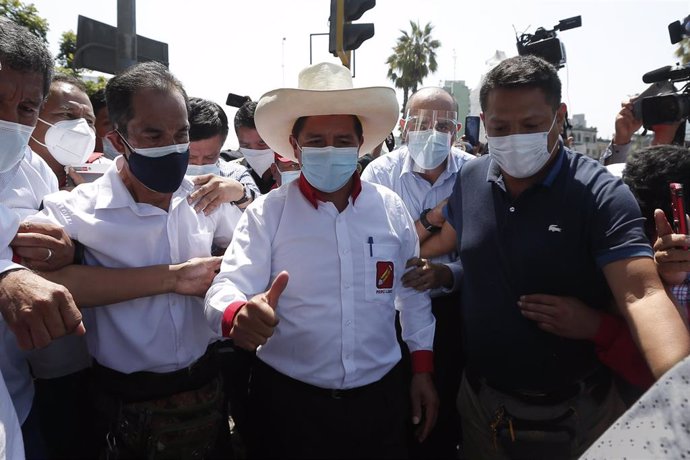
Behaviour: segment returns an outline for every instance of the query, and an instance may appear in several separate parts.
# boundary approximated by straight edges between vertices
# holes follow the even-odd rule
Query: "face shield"
[[[457,111],[444,111],[424,109],[413,109],[408,112],[404,121],[403,132],[403,137],[407,143],[407,147],[417,172],[422,172],[434,169],[441,165],[448,157],[457,129]]]

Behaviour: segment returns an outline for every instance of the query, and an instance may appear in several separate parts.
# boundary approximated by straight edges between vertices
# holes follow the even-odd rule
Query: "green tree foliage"
[[[89,80],[82,78],[82,82],[83,81],[86,87],[87,95],[91,96],[99,90],[105,88],[108,81],[104,76],[98,76],[96,81]]]
[[[98,76],[96,80],[84,76],[84,69],[73,67],[75,54],[77,49],[77,36],[74,31],[70,30],[62,33],[59,44],[59,52],[56,57],[57,66],[56,71],[61,73],[70,74],[82,80],[86,87],[87,93],[90,96],[100,89],[105,87],[107,83],[107,79],[102,76]]]
[[[59,44],[59,52],[56,57],[56,61],[58,65],[63,67],[72,68],[74,57],[77,47],[77,35],[73,30],[69,30],[62,33]]]
[[[410,20],[411,32],[401,30],[402,34],[397,40],[392,53],[385,62],[388,66],[388,78],[392,80],[395,87],[403,90],[403,110],[407,103],[410,93],[416,92],[418,87],[429,74],[437,71],[436,51],[441,45],[440,41],[433,39],[431,35],[433,27],[429,22],[423,27]]]
[[[47,33],[49,29],[48,21],[38,15],[36,7],[32,4],[27,5],[18,0],[0,0],[0,16],[6,17],[14,22],[26,27],[35,35],[47,43]]]

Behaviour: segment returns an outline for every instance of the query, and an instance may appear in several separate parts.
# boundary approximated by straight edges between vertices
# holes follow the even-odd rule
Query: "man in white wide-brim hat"
[[[401,286],[406,261],[419,253],[415,225],[399,196],[384,187],[361,182],[356,172],[357,158],[382,142],[398,119],[398,104],[393,89],[380,87],[354,89],[348,68],[323,62],[300,72],[298,89],[276,89],[261,97],[254,118],[260,135],[271,148],[297,160],[302,166],[300,178],[259,198],[244,212],[218,274],[206,297],[206,314],[218,330],[244,348],[258,351],[250,385],[250,454],[257,457],[394,458],[406,456],[406,435],[411,394],[412,418],[419,440],[424,439],[434,425],[439,402],[431,379],[434,322],[428,294]],[[399,363],[401,356],[395,332],[396,307],[400,314],[402,335],[411,352],[413,371],[410,394]]]

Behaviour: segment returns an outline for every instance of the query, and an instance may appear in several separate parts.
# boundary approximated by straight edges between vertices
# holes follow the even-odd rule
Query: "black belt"
[[[124,402],[132,402],[147,401],[166,397],[181,392],[199,389],[220,374],[214,345],[210,345],[204,355],[188,367],[176,371],[165,373],[159,373],[143,371],[126,374],[104,366],[99,363],[94,359],[92,373],[94,380],[99,389],[119,398]]]
[[[259,374],[278,382],[282,385],[288,386],[293,388],[297,391],[336,400],[355,397],[374,390],[378,387],[393,379],[402,378],[402,367],[399,361],[386,375],[379,380],[359,387],[347,389],[329,389],[315,386],[292,378],[276,370],[261,360],[256,358],[252,372],[254,374]]]
[[[607,393],[612,381],[611,372],[606,368],[602,366],[596,370],[580,380],[549,390],[527,390],[510,388],[500,385],[496,385],[490,382],[467,369],[466,368],[465,375],[468,382],[473,391],[478,394],[480,389],[483,384],[499,392],[529,404],[544,405],[549,405],[561,403],[588,391],[591,396],[598,400],[603,400]]]

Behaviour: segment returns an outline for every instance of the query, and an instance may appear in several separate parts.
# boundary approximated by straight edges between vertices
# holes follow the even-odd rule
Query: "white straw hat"
[[[343,66],[331,63],[320,63],[305,68],[299,73],[298,88],[282,88],[271,91],[263,95],[258,102],[254,117],[257,130],[262,139],[269,147],[283,156],[295,160],[294,153],[289,138],[294,124],[298,118],[306,116],[331,115],[356,115],[362,124],[363,132],[363,143],[360,149],[360,156],[368,153],[381,143],[394,128],[398,120],[399,107],[394,89],[386,87],[353,88],[352,79],[349,69]]]

